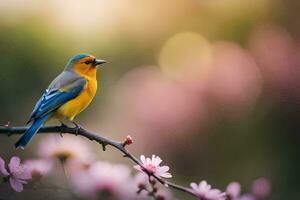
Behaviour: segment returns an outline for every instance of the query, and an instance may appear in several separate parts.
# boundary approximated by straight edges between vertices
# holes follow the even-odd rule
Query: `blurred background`
[[[4,125],[9,121],[12,126],[24,125],[35,103],[53,78],[61,72],[69,58],[78,53],[89,53],[109,62],[99,70],[98,77],[100,88],[92,104],[76,121],[87,129],[121,141],[130,133],[136,142],[128,148],[137,155],[159,155],[169,165],[174,176],[173,181],[185,185],[205,179],[217,188],[223,188],[231,181],[241,181],[245,193],[249,190],[253,180],[262,176],[268,178],[272,184],[272,195],[269,199],[298,199],[300,192],[299,153],[300,137],[300,45],[299,41],[300,33],[299,14],[300,4],[297,0],[150,0],[90,0],[64,1],[0,0],[0,93],[0,124]],[[25,151],[14,151],[13,144],[18,137],[0,136],[0,155],[7,159],[16,154],[25,159],[35,157],[38,142],[43,136],[39,135]],[[133,164],[110,148],[104,153],[95,143],[90,143],[99,159],[117,163]],[[22,199],[23,193],[34,199],[44,198],[46,192],[40,188],[36,190],[27,190],[20,194],[14,194],[12,199]],[[47,198],[65,199],[63,192],[48,192]],[[181,194],[175,194],[178,199],[188,198]]]

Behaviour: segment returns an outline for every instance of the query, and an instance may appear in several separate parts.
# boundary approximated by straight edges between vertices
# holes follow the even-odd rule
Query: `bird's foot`
[[[66,128],[68,126],[62,122],[61,121],[61,126],[60,135],[63,139],[63,128]]]

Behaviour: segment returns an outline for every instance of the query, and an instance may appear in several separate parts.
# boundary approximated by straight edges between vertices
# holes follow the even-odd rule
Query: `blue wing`
[[[18,148],[20,147],[23,148],[29,143],[40,128],[47,120],[52,114],[58,108],[65,103],[79,95],[85,87],[87,81],[83,78],[76,74],[71,72],[64,71],[53,81],[37,103],[31,115],[29,122],[33,121],[32,125],[26,131],[22,137],[16,142],[15,147]]]
[[[52,112],[57,109],[62,105],[80,94],[84,88],[87,81],[83,78],[78,78],[78,79],[71,83],[60,88],[55,88],[47,89],[37,103],[32,113],[31,114],[29,122],[36,119],[40,118]]]

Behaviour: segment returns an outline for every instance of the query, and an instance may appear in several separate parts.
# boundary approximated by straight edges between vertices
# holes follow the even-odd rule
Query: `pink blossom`
[[[150,185],[148,176],[145,173],[139,172],[135,175],[134,180],[137,187],[137,191],[138,191],[143,188],[145,189],[149,189]],[[157,199],[169,200],[173,200],[174,198],[170,190],[166,188],[159,184],[156,184],[155,186],[158,191],[157,190],[156,195]],[[148,193],[144,190],[142,192],[141,190],[138,196],[141,198],[148,199],[149,199]],[[150,189],[151,191],[151,188]]]
[[[137,185],[142,185],[146,186],[149,182],[149,178],[148,177],[145,173],[141,172],[139,172],[134,176],[134,180]]]
[[[262,25],[256,28],[251,34],[249,43],[250,49],[255,57],[260,68],[263,73],[265,81],[269,87],[276,89],[289,89],[293,83],[295,75],[297,71],[298,66],[296,65],[297,61],[295,43],[292,37],[287,31],[280,27],[273,25]],[[272,51],[269,50],[272,49]]]
[[[220,190],[216,189],[212,189],[210,185],[205,181],[201,181],[199,184],[199,185],[195,183],[191,183],[192,192],[198,197],[203,200],[225,200],[226,198],[226,193],[222,193]]]
[[[152,159],[148,158],[144,158],[146,157],[143,155],[141,155],[140,159],[142,163],[143,169],[141,166],[137,165],[134,166],[134,168],[140,171],[146,171],[151,174],[155,174],[154,175],[166,178],[170,178],[173,176],[167,171],[169,171],[169,167],[167,166],[160,166],[160,164],[162,161],[160,157],[153,155],[152,154]]]
[[[142,198],[147,198],[148,196],[148,192],[146,191],[150,186],[149,179],[148,175],[147,175],[143,172],[138,172],[134,177],[134,181],[136,186],[136,190],[137,192],[139,197]]]
[[[72,173],[71,177],[73,188],[78,194],[83,197],[88,197],[94,199],[106,199],[107,195],[113,199],[128,200],[133,200],[137,197],[136,193],[137,189],[135,183],[130,175],[130,171],[128,167],[124,165],[115,165],[105,162],[98,161],[90,165],[88,169],[82,170]]]
[[[261,93],[262,87],[262,77],[258,67],[255,62],[254,58],[244,49],[240,46],[234,43],[228,42],[217,42],[213,47],[213,54],[214,58],[213,61],[206,85],[207,92],[211,98],[213,102],[222,107],[223,107],[227,114],[225,115],[234,119],[238,119],[251,111]]]
[[[21,163],[20,158],[15,156],[13,157],[12,157],[8,165],[8,171],[7,168],[5,166],[5,162],[0,156],[0,170],[3,175],[8,178],[11,186],[16,192],[21,192],[23,189],[23,184],[27,184],[27,181],[31,179],[32,178],[31,175],[30,171],[27,166],[28,165],[22,164]]]
[[[160,188],[156,194],[156,198],[159,200],[174,200],[174,198],[170,190],[169,190],[165,188],[161,188],[161,190]]]
[[[265,178],[260,178],[256,180],[255,180],[252,186],[252,192],[256,197],[261,198],[265,198],[270,194],[271,188],[269,180],[268,180]]]
[[[271,99],[274,100],[281,101],[285,101],[288,99],[292,101],[295,97],[298,103],[299,101],[299,92],[298,88],[300,83],[299,74],[300,67],[299,66],[300,62],[299,55],[299,45],[297,41],[283,28],[273,24],[265,24],[257,27],[250,35],[249,45],[252,53],[254,55],[263,75],[264,80],[264,84],[266,85],[267,92],[277,99]]]
[[[129,134],[126,138],[126,140],[124,142],[124,147],[126,145],[130,145],[134,143],[133,139]]]
[[[25,161],[25,163],[28,167],[33,178],[34,177],[38,177],[43,176],[49,173],[53,167],[53,162],[51,160],[37,159],[33,159]]]
[[[5,167],[5,162],[0,156],[0,170],[2,174],[6,177],[7,176],[9,176],[9,174],[6,168]]]
[[[47,137],[42,138],[44,139],[39,143],[39,153],[41,157],[46,158],[57,158],[63,161],[65,161],[68,159],[74,159],[86,162],[90,161],[93,157],[91,153],[91,150],[86,142],[80,138],[76,137],[77,136],[66,135],[62,137],[58,136],[51,135]]]
[[[256,200],[256,198],[251,194],[246,194],[241,196],[237,199],[240,200]]]
[[[231,200],[236,200],[239,196],[241,191],[241,187],[240,183],[236,182],[233,182],[231,183],[227,186],[226,191],[227,195],[229,196]]]

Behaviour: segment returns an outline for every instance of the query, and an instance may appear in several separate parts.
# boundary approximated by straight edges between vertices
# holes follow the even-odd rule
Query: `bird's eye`
[[[92,62],[89,61],[85,61],[84,63],[88,65]]]

